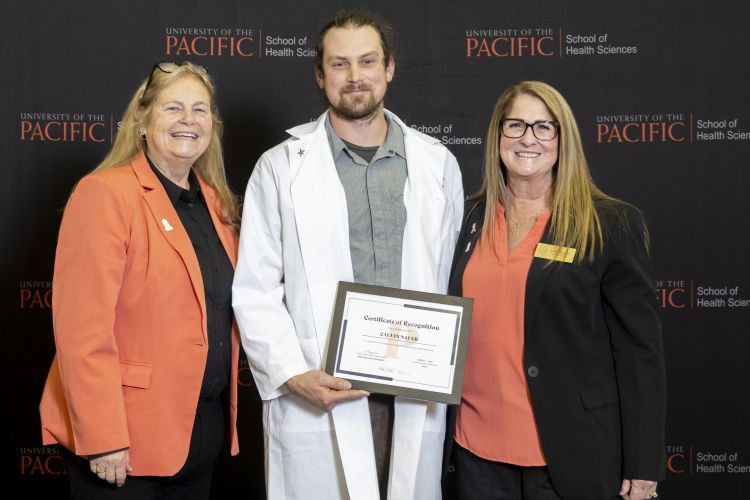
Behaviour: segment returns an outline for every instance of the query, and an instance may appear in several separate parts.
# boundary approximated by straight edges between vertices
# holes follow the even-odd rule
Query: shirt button
[[[215,307],[218,311],[219,310],[221,309],[221,305],[220,304],[216,304]]]
[[[533,365],[529,367],[527,371],[528,375],[533,378],[537,377],[539,373],[539,369],[535,366],[534,367]]]

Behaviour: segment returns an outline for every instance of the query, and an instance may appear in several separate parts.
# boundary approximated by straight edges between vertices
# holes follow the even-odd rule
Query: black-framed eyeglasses
[[[152,67],[148,80],[144,89],[143,96],[149,88],[153,80],[153,77],[156,71],[159,70],[165,73],[171,73],[177,70],[178,68],[187,64],[187,60],[179,64],[174,62],[168,61],[164,61],[155,63]],[[200,71],[207,73],[207,68],[203,66],[191,63],[193,67],[197,68]]]
[[[506,137],[515,139],[520,138],[526,133],[528,127],[531,127],[533,134],[538,140],[545,141],[550,141],[557,137],[559,128],[559,123],[550,120],[546,121],[538,121],[531,123],[526,122],[522,120],[513,118],[507,118],[501,121],[501,128],[502,134]]]

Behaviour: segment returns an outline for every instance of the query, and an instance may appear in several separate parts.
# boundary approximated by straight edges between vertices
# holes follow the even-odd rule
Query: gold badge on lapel
[[[572,263],[576,252],[575,248],[564,247],[542,243],[538,243],[534,255],[536,257],[568,263]]]

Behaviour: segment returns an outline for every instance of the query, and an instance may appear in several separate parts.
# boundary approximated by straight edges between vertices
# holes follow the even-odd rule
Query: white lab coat
[[[266,451],[266,484],[269,499],[341,500],[379,500],[368,404],[365,398],[340,404],[329,414],[288,392],[285,383],[292,376],[324,366],[335,292],[339,281],[353,281],[346,200],[334,163],[324,125],[326,113],[316,121],[287,130],[291,138],[266,152],[257,162],[246,189],[238,260],[233,287],[233,304],[245,351],[262,400]],[[463,187],[456,158],[437,140],[415,131],[387,112],[389,117],[403,129],[408,173],[404,194],[407,219],[404,229],[401,284],[404,289],[446,293],[452,257],[463,211]],[[442,451],[445,422],[445,405],[396,397],[388,498],[392,500],[439,500]]]

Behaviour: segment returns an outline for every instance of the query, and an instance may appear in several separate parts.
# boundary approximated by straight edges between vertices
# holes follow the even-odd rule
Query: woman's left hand
[[[657,482],[647,480],[631,479],[624,479],[622,485],[619,495],[626,500],[648,500],[659,497],[656,491]]]
[[[95,459],[91,459],[89,464],[91,471],[101,479],[106,481],[111,484],[116,484],[119,488],[123,485],[126,479],[127,473],[133,472],[129,462],[129,451],[126,449],[104,455]]]

